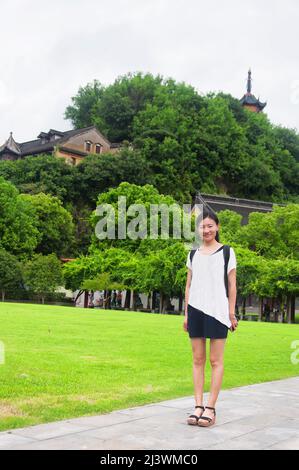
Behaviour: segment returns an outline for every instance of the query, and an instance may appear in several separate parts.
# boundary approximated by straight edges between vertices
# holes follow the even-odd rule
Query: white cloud
[[[151,0],[53,0],[49,3],[44,0],[3,0],[0,7],[2,21],[0,30],[1,50],[0,112],[2,116],[0,130],[0,145],[12,130],[17,141],[32,140],[42,131],[50,128],[69,129],[71,124],[63,119],[64,110],[80,86],[97,79],[106,84],[111,83],[119,75],[139,70],[169,77],[192,84],[198,91],[203,92],[222,90],[240,98],[245,92],[247,71],[250,65],[253,75],[253,92],[263,101],[268,100],[266,111],[272,121],[286,126],[299,128],[299,105],[294,88],[299,79],[297,39],[297,28],[299,17],[299,5],[297,0],[252,0],[247,4],[238,0]]]

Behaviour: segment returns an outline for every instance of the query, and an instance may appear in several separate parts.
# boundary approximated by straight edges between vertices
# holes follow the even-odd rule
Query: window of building
[[[101,144],[96,144],[95,146],[95,150],[96,154],[100,154],[101,152],[101,146],[102,148]]]
[[[90,141],[86,141],[85,144],[85,148],[87,152],[90,152],[91,150],[92,143]]]

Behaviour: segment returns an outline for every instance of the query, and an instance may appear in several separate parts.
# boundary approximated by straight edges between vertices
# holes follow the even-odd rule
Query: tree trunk
[[[275,302],[275,307],[274,322],[276,322],[277,324],[278,320],[279,304],[278,300],[277,299],[276,297]]]
[[[165,293],[164,298],[163,313],[166,313],[167,311],[167,309],[170,304],[170,296],[166,294]]]
[[[179,296],[179,306],[178,308],[179,312],[184,313],[183,310],[183,296],[181,293]]]
[[[5,292],[6,291],[2,290],[2,302],[6,301],[5,300]]]
[[[260,300],[259,312],[258,321],[262,321],[263,315],[263,297],[261,297]]]
[[[134,310],[134,290],[131,290],[130,305],[130,309],[133,310]]]
[[[291,311],[290,315],[291,319],[291,323],[295,324],[295,308],[296,298],[295,294],[292,294],[291,297],[291,306],[290,311]]]
[[[134,291],[133,302],[133,308],[136,312],[137,310],[137,300],[138,292]]]
[[[84,308],[88,308],[88,300],[89,292],[85,290],[84,293]]]
[[[163,293],[164,292],[160,291],[160,302],[159,309],[159,313],[165,313],[163,312],[163,308],[164,298]]]
[[[246,297],[243,297],[241,315],[241,319],[243,320],[245,318],[246,314]]]
[[[147,297],[147,308],[146,306],[147,310],[149,310],[152,308],[150,307],[151,301],[151,293],[149,293]]]
[[[154,312],[156,307],[156,291],[153,291],[152,294],[152,312]]]
[[[289,293],[287,296],[287,308],[286,317],[287,323],[291,324],[291,297]]]
[[[126,294],[124,306],[125,309],[130,309],[130,305],[131,291],[132,290],[128,289],[126,290]]]
[[[283,323],[283,314],[284,304],[283,299],[284,298],[280,297],[279,306],[279,314],[278,321],[279,323]]]
[[[109,290],[108,293],[108,308],[111,309],[112,292],[112,290]]]

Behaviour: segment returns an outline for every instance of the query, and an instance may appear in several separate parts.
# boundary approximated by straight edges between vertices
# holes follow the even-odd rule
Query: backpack
[[[230,246],[228,245],[223,245],[223,249],[224,265],[224,282],[226,291],[226,295],[228,298],[228,278],[227,269],[230,256]],[[192,266],[192,260],[194,255],[197,250],[195,249],[194,249],[190,251],[190,262]]]

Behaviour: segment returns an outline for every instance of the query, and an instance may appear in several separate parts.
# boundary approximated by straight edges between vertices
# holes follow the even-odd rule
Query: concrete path
[[[217,423],[210,428],[203,428],[186,424],[186,418],[194,411],[194,397],[190,396],[161,402],[149,405],[125,409],[102,415],[72,419],[14,430],[0,433],[0,449],[91,449],[95,450],[138,449],[146,450],[163,449],[169,450],[182,449],[186,450],[215,449],[299,449],[299,377],[258,384],[221,391],[217,404]],[[205,393],[205,405],[208,394]]]

